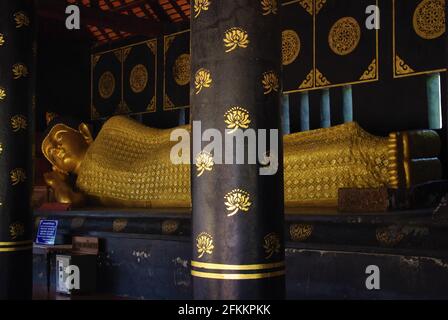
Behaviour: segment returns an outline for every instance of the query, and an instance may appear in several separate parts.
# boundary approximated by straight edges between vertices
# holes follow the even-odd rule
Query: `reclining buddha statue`
[[[126,117],[116,116],[105,122],[97,137],[93,138],[86,124],[74,125],[59,118],[54,119],[49,125],[47,134],[42,144],[42,151],[53,167],[53,171],[45,174],[45,181],[54,190],[56,201],[76,206],[97,205],[113,207],[191,207],[190,182],[190,165],[177,165],[170,161],[170,150],[177,142],[170,141],[171,129],[157,129],[148,127]],[[392,133],[387,137],[372,136],[354,122],[327,128],[291,134],[284,137],[284,171],[285,203],[286,207],[317,206],[337,207],[339,188],[404,188],[441,177],[441,166],[437,156],[440,146],[439,138],[436,132],[426,130]]]

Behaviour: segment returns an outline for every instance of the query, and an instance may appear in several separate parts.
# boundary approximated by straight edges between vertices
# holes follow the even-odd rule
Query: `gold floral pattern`
[[[299,36],[296,31],[288,29],[282,32],[282,62],[284,66],[288,65],[294,62],[297,58],[300,52],[301,46],[301,42]]]
[[[14,14],[14,19],[16,24],[16,28],[28,27],[30,24],[30,20],[26,13],[25,13],[22,11],[21,11]]]
[[[123,231],[127,227],[128,221],[127,219],[115,219],[113,222],[113,231],[118,233]]]
[[[309,224],[292,224],[290,227],[290,232],[291,240],[295,241],[299,241],[299,242],[307,240],[312,234],[314,229],[313,225]]]
[[[196,240],[197,242],[196,247],[197,245],[198,257],[199,259],[203,257],[205,253],[210,255],[213,253],[214,247],[213,238],[210,234],[203,232],[198,235],[198,236]]]
[[[13,75],[15,80],[28,76],[28,69],[24,64],[20,63],[16,64],[15,64],[12,69]]]
[[[267,95],[274,91],[278,92],[280,86],[278,76],[272,71],[270,71],[263,74],[262,84],[265,91],[264,90],[264,95]]]
[[[1,101],[5,100],[7,96],[6,89],[5,89],[1,87],[0,88],[0,101]]]
[[[234,132],[238,129],[246,129],[248,128],[250,123],[251,123],[249,112],[245,109],[237,106],[238,107],[233,107],[225,113],[224,118],[225,118],[225,122],[227,125],[227,129],[233,129],[227,133],[230,134]]]
[[[0,35],[0,47],[4,45],[5,43],[5,39],[3,34],[1,32]]]
[[[384,246],[391,247],[398,245],[404,238],[406,233],[402,232],[402,228],[398,226],[388,226],[390,227],[386,227],[378,228],[376,231],[376,238],[379,243]]]
[[[263,15],[276,14],[277,14],[278,7],[277,4],[277,0],[261,0],[262,9],[263,11]]]
[[[377,70],[376,59],[374,59],[367,69],[360,78],[360,80],[371,80],[376,78],[377,72],[376,72]]]
[[[446,29],[445,12],[445,0],[423,0],[417,7],[414,13],[413,18],[413,25],[414,29],[418,36],[424,39],[428,40],[435,39],[441,36],[445,33]]]
[[[210,1],[208,0],[194,0],[194,10],[195,14],[194,18],[196,18],[200,15],[202,11],[206,11],[208,10],[210,5]]]
[[[351,53],[357,48],[361,38],[361,28],[359,24],[355,18],[351,17],[343,17],[334,23],[329,33],[328,38],[328,42],[331,49],[335,54],[343,56]]]
[[[280,253],[281,248],[280,239],[279,235],[276,233],[271,233],[264,237],[264,243],[263,247],[265,250],[266,256],[267,254],[266,259],[270,259],[274,254],[276,254]]]
[[[16,222],[9,226],[9,230],[10,234],[12,240],[16,240],[23,236],[25,233],[25,228],[23,224],[24,223]]]
[[[177,232],[179,228],[180,224],[181,223],[177,220],[167,220],[162,223],[162,233],[166,235],[171,235]]]
[[[173,68],[173,76],[176,83],[180,86],[182,86],[187,85],[190,81],[190,55],[188,54],[181,54],[175,61]]]
[[[248,212],[252,204],[250,201],[250,197],[249,193],[243,190],[239,189],[235,189],[225,195],[225,202],[226,210],[230,212],[227,216],[230,217],[236,215],[240,210],[244,212]]]
[[[106,99],[110,98],[113,94],[115,90],[116,83],[114,75],[109,71],[103,73],[100,78],[99,80],[99,84],[98,88],[101,98]]]
[[[26,181],[27,177],[26,176],[25,170],[21,168],[15,168],[17,169],[13,169],[10,173],[10,177],[12,185],[15,186]]]
[[[17,132],[21,130],[26,130],[28,123],[27,125],[27,120],[25,116],[21,115],[16,115],[11,118],[11,126],[13,130],[13,132]]]
[[[408,64],[407,65],[403,59],[401,59],[397,54],[395,57],[395,67],[396,73],[397,75],[401,75],[410,74],[415,72]]]
[[[4,144],[0,143],[0,156],[3,152],[3,145]]]
[[[203,88],[209,88],[212,84],[212,80],[210,71],[206,69],[202,68],[196,72],[195,77],[195,81],[196,95],[200,93],[201,92]]]
[[[146,67],[142,64],[138,64],[132,68],[130,75],[130,86],[132,91],[137,94],[143,92],[145,89],[147,85],[148,81],[148,72]]]
[[[205,171],[212,171],[214,164],[214,162],[213,158],[211,154],[205,151],[202,151],[197,155],[196,160],[196,168],[198,173],[197,176],[198,177],[202,176]]]
[[[225,47],[228,48],[225,52],[228,53],[234,50],[239,47],[242,48],[247,48],[249,44],[249,37],[247,32],[241,28],[233,27],[225,32],[225,36],[223,40],[224,42]]]

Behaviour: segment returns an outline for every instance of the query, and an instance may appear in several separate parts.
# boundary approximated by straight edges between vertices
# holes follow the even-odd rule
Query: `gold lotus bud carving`
[[[276,233],[271,233],[264,237],[264,244],[263,249],[264,247],[266,255],[266,259],[270,259],[274,254],[276,254],[280,253],[281,248],[280,239],[279,235]]]
[[[26,13],[25,13],[21,11],[14,14],[14,19],[16,24],[16,28],[20,28],[29,26],[30,22],[30,20]]]
[[[210,71],[206,69],[201,68],[196,72],[195,77],[195,81],[196,95],[200,93],[201,92],[203,88],[209,88],[212,84],[212,80]]]
[[[197,176],[198,177],[202,176],[205,171],[212,171],[214,165],[214,161],[212,156],[209,152],[202,151],[197,155],[196,160],[196,168],[198,173]]]
[[[11,118],[11,126],[13,130],[13,132],[17,132],[21,130],[25,130],[27,127],[27,120],[25,116],[21,115],[16,115]]]
[[[278,92],[280,87],[279,82],[278,76],[272,71],[270,71],[263,74],[262,84],[264,89],[264,95],[270,94],[272,91]]]
[[[213,238],[210,234],[203,232],[197,237],[196,241],[197,241],[196,247],[197,245],[198,257],[199,259],[203,257],[205,253],[210,255],[212,254],[214,249]]]
[[[23,236],[25,233],[25,228],[23,224],[24,223],[17,222],[10,225],[9,228],[10,235],[12,240],[16,240]]]
[[[208,0],[194,0],[194,10],[195,14],[194,18],[196,18],[200,15],[202,11],[206,11],[208,10],[210,5],[210,1]]]
[[[277,0],[261,0],[262,9],[263,11],[263,15],[276,14],[278,9]]]
[[[249,112],[245,109],[237,106],[238,107],[233,107],[225,113],[224,118],[225,118],[225,122],[227,125],[227,129],[231,129],[232,130],[227,133],[230,134],[234,132],[238,129],[246,129],[248,128],[250,123],[251,123]]]
[[[12,70],[14,77],[15,80],[28,76],[28,69],[24,64],[20,63],[19,64],[15,64],[12,69]]]

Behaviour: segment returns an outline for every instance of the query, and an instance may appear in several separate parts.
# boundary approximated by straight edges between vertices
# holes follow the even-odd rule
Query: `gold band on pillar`
[[[249,274],[225,274],[217,273],[201,272],[192,270],[191,272],[192,276],[202,278],[212,279],[225,280],[252,280],[270,278],[277,277],[285,275],[285,270],[283,270],[272,272],[263,273]]]
[[[7,242],[0,242],[0,253],[4,253],[13,252],[19,251],[32,250],[33,246],[33,241],[31,240],[27,240],[27,241]]]
[[[213,263],[204,263],[195,261],[191,261],[191,266],[197,268],[216,270],[243,270],[247,271],[254,270],[265,270],[278,268],[286,266],[284,261],[275,263],[265,264],[260,264],[238,265],[219,264]]]

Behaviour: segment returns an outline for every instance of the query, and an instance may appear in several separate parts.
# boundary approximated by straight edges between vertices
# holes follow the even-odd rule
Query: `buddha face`
[[[56,124],[51,130],[42,143],[42,151],[45,156],[55,168],[64,173],[77,173],[88,148],[93,139],[88,128],[85,124],[81,124],[78,131],[71,128],[63,124]]]

